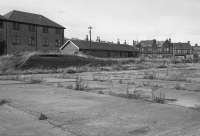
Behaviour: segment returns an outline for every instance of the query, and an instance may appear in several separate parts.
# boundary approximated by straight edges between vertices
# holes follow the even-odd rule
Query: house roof
[[[153,40],[144,40],[146,41],[141,41],[139,44],[143,47],[152,47],[153,43]]]
[[[6,20],[6,18],[4,16],[0,15],[0,20]]]
[[[64,28],[64,27],[51,20],[47,18],[42,15],[36,14],[25,12],[13,10],[13,11],[10,12],[4,15],[5,18],[10,21],[13,21],[25,23],[35,24],[45,26],[60,28]]]
[[[128,45],[116,44],[112,43],[100,42],[92,42],[92,44],[90,47],[90,43],[89,41],[81,40],[69,40],[60,48],[63,49],[69,42],[73,42],[79,49],[92,50],[100,50],[115,51],[137,51],[135,50],[137,49],[132,46]]]
[[[190,43],[184,43],[178,42],[180,43],[173,43],[175,49],[192,49],[192,47]]]
[[[142,41],[139,43],[141,47],[144,47],[142,48],[147,47],[152,47],[156,45],[156,47],[157,47],[161,48],[165,42],[166,41],[162,41],[150,40],[146,40]]]
[[[157,41],[156,45],[157,43],[157,47],[161,47],[159,48],[163,47],[163,46],[165,42],[166,41]]]

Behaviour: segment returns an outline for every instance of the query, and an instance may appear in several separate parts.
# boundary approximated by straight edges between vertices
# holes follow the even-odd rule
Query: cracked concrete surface
[[[5,136],[36,136],[34,135],[42,136],[86,136],[123,136],[141,135],[154,136],[169,136],[174,135],[183,136],[187,136],[191,135],[196,136],[200,136],[200,120],[199,118],[200,112],[190,109],[173,105],[167,105],[155,104],[138,100],[133,100],[92,93],[76,91],[68,89],[39,84],[25,84],[21,83],[7,80],[5,85],[0,85],[0,99],[7,99],[11,100],[11,104],[0,106],[0,135]],[[40,121],[38,119],[40,113],[44,113],[48,118],[48,120]],[[4,82],[6,81],[0,81],[0,84]]]

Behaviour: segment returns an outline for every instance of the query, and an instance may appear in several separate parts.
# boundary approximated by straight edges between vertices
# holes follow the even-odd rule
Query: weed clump
[[[164,100],[166,100],[165,95],[165,93],[161,91],[160,90],[159,95],[156,95],[155,92],[156,91],[160,88],[157,86],[153,86],[152,89],[152,101],[158,103],[163,104],[167,101]]]
[[[47,120],[48,119],[47,115],[43,114],[44,113],[41,113],[38,119],[41,120]]]
[[[153,79],[151,80],[156,79],[157,75],[156,77],[156,72],[154,71],[150,72],[145,72],[144,75],[144,79]]]
[[[75,83],[75,90],[83,91],[84,90],[88,89],[88,83],[82,78],[78,76],[77,77]]]
[[[104,94],[104,92],[102,91],[98,91],[98,94]]]
[[[10,101],[6,99],[2,99],[1,101],[0,99],[0,106],[2,106],[6,104],[10,103]]]
[[[174,88],[177,90],[187,90],[179,84],[177,83]]]
[[[33,84],[38,84],[42,82],[42,79],[38,79],[30,78],[30,81],[29,79],[28,83]]]

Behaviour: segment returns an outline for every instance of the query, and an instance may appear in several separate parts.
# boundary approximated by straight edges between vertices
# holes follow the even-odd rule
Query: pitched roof
[[[96,50],[100,50],[115,51],[137,51],[135,50],[137,49],[132,46],[128,45],[116,44],[112,43],[100,42],[92,42],[92,43],[91,47],[89,41],[81,40],[69,40],[60,48],[63,49],[66,45],[67,47],[67,45],[70,41],[74,43],[78,48],[79,46],[79,49]]]
[[[0,20],[6,20],[6,18],[5,17],[0,15]]]
[[[143,47],[152,47],[153,43],[153,40],[143,40],[145,41],[141,41],[139,44]]]
[[[51,20],[47,18],[42,15],[36,14],[25,12],[13,10],[13,11],[10,12],[4,15],[5,18],[11,21],[13,21],[25,23],[35,24],[45,26],[60,28],[64,28],[64,27]]]
[[[174,48],[179,49],[192,49],[192,47],[190,43],[184,43],[178,42],[180,43],[173,43],[174,47]]]
[[[193,49],[194,51],[199,52],[200,52],[200,46],[194,46]]]
[[[163,47],[163,44],[166,42],[164,41],[157,41],[156,45],[157,43],[157,47]]]

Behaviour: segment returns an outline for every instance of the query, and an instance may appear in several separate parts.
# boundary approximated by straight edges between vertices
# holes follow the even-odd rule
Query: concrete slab
[[[17,84],[13,86],[2,85],[0,91],[1,95],[0,98],[9,98],[12,102],[7,106],[5,105],[0,107],[0,134],[5,135],[32,135],[53,135],[66,135],[97,136],[101,135],[104,136],[117,136],[146,135],[150,136],[161,135],[175,135],[175,129],[180,131],[178,135],[184,135],[200,134],[200,133],[196,126],[200,127],[199,112],[189,109],[181,107],[170,105],[153,104],[139,100],[132,100],[109,96],[85,92],[77,91],[38,84],[25,84],[23,85]],[[37,120],[41,112],[48,116],[48,121],[41,121]],[[188,130],[193,130],[192,132]]]

